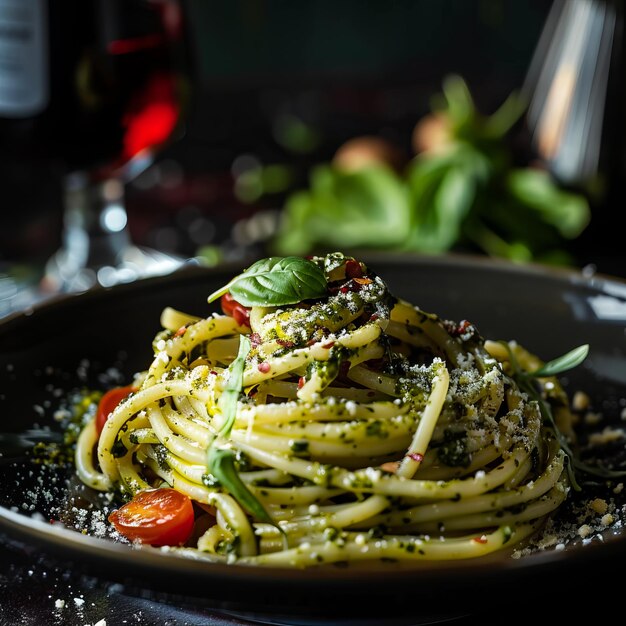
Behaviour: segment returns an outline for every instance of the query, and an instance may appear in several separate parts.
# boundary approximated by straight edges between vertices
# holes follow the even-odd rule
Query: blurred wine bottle
[[[179,120],[185,78],[180,71],[189,62],[180,58],[184,53],[181,17],[177,12],[179,3],[166,0],[0,0],[0,129],[2,158],[8,160],[17,156],[27,161],[39,156],[62,161],[67,170],[92,170],[96,176],[105,178],[130,161],[138,152],[169,139]]]
[[[83,270],[81,266],[113,265],[130,244],[120,187],[149,165],[162,147],[182,134],[189,91],[189,62],[181,0],[0,0],[0,172],[3,212],[43,214],[47,223],[53,221],[50,215],[62,207],[64,214],[63,251],[56,260],[67,272]],[[0,255],[19,254],[5,235],[0,246]],[[47,185],[50,193],[45,198],[31,189]],[[111,180],[118,182],[116,198],[110,199]],[[84,188],[77,191],[77,180]]]
[[[534,152],[539,162],[550,171],[562,186],[582,191],[588,196],[592,209],[591,222],[577,243],[580,263],[598,263],[600,270],[615,273],[626,273],[621,250],[623,245],[620,225],[624,203],[626,172],[626,111],[624,29],[624,4],[622,0],[554,0],[529,69],[524,87],[529,104],[527,118]]]

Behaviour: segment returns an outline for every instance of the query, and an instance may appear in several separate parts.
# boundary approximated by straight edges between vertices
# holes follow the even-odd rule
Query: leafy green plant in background
[[[582,233],[590,220],[590,209],[585,196],[561,189],[546,170],[516,163],[510,139],[512,130],[525,111],[524,102],[514,93],[493,114],[486,116],[479,113],[467,86],[460,76],[450,76],[444,80],[442,92],[433,106],[433,111],[415,129],[422,135],[418,153],[399,171],[383,160],[370,162],[356,169],[347,168],[336,162],[319,165],[311,171],[309,188],[291,194],[285,204],[278,233],[270,245],[276,254],[303,255],[315,250],[340,248],[381,249],[437,254],[452,250],[471,250],[516,261],[536,261],[563,264],[571,263],[567,243]]]

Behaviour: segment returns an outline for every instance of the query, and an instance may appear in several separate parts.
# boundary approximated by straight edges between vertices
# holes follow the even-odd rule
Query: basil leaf
[[[444,77],[442,87],[443,96],[445,99],[446,112],[457,129],[467,125],[475,118],[477,113],[474,101],[467,84],[463,78],[456,74],[451,74]]]
[[[220,448],[216,446],[211,446],[208,451],[207,462],[209,471],[212,475],[231,496],[236,499],[239,504],[258,520],[274,525],[275,523],[262,505],[242,481],[235,466],[235,455],[232,450]]]
[[[209,303],[220,297],[229,291],[235,300],[244,306],[279,306],[297,303],[307,299],[319,298],[327,295],[327,287],[326,278],[322,269],[313,262],[303,258],[294,256],[286,257],[270,257],[256,262],[222,288],[211,294],[208,299]]]
[[[538,369],[527,374],[534,377],[546,377],[555,375],[571,369],[582,363],[587,356],[589,351],[589,344],[584,344],[563,355],[546,363]]]
[[[476,197],[477,179],[474,172],[462,163],[456,163],[451,158],[449,163],[441,162],[440,166],[433,168],[428,160],[417,161],[410,175],[409,182],[413,196],[414,224],[406,244],[408,248],[427,253],[437,254],[449,250],[458,239],[464,219],[469,213]]]
[[[555,228],[560,235],[567,239],[573,239],[581,234],[588,224],[591,216],[589,203],[583,195],[570,192],[561,188],[548,172],[526,168],[516,168],[509,171],[504,181],[508,193],[521,204],[534,212],[541,221]]]
[[[272,243],[272,247],[278,254],[289,255],[304,255],[315,246],[316,237],[308,226],[314,212],[311,194],[303,190],[295,192],[288,197],[282,210],[278,231]]]
[[[525,97],[520,92],[512,92],[499,107],[496,111],[486,118],[483,131],[488,138],[499,139],[503,139],[506,135],[521,118],[527,110],[528,104]]]
[[[219,407],[224,419],[219,435],[225,437],[229,436],[235,421],[236,416],[237,404],[243,385],[243,376],[245,365],[245,360],[251,348],[251,344],[247,336],[241,334],[240,339],[239,349],[237,357],[233,360],[228,369],[229,376],[224,390],[219,400]]]
[[[214,438],[207,451],[207,464],[209,472],[231,496],[237,500],[247,511],[261,521],[275,525],[272,519],[262,505],[248,489],[239,476],[235,464],[235,456],[232,450],[218,447]],[[245,360],[251,348],[251,344],[247,336],[241,335],[238,355],[228,368],[229,376],[224,390],[220,398],[219,405],[224,418],[223,424],[219,432],[220,436],[225,437],[229,436],[235,421],[237,404],[243,385],[243,376],[245,365]]]
[[[316,244],[327,248],[333,246],[339,249],[353,249],[365,246],[374,248],[399,246],[403,241],[410,224],[410,206],[406,186],[401,178],[391,169],[382,165],[373,165],[355,172],[346,172],[334,166],[326,170],[317,170],[314,178],[315,184],[311,197],[312,211],[306,227],[315,235]]]
[[[287,199],[272,249],[283,255],[305,254],[316,247],[331,249],[389,248],[396,249],[403,244],[411,223],[411,210],[407,186],[402,177],[387,166],[378,163],[356,171],[345,171],[334,165],[321,165],[311,169],[309,190],[295,192]]]

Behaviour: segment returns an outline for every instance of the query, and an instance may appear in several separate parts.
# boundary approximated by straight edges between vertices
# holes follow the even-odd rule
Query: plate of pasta
[[[336,252],[312,257],[267,257],[239,267],[187,268],[172,275],[57,299],[0,323],[1,358],[6,384],[0,399],[4,421],[1,443],[0,530],[16,541],[38,546],[63,562],[185,604],[208,606],[273,623],[359,622],[416,623],[467,613],[468,603],[487,585],[495,591],[542,581],[562,590],[592,565],[609,564],[624,553],[626,450],[623,425],[626,414],[626,284],[617,279],[537,266],[520,266],[473,257],[352,256]]]

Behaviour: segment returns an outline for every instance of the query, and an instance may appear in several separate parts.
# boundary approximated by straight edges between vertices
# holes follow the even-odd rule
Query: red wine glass
[[[175,270],[184,260],[134,244],[130,235],[125,199],[126,184],[155,161],[155,155],[182,136],[189,95],[189,48],[184,0],[0,0],[0,66],[0,155],[28,164],[35,160],[53,163],[63,180],[64,217],[61,248],[47,261],[42,286],[50,292],[83,290],[99,284],[108,285]]]

